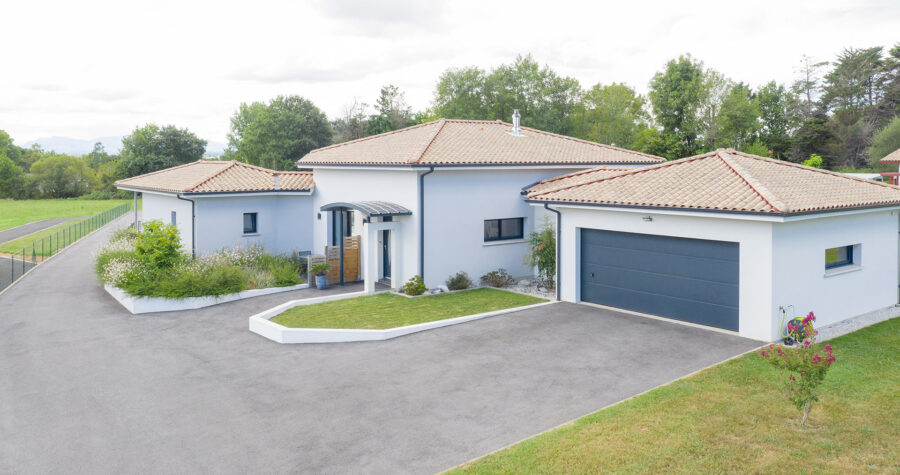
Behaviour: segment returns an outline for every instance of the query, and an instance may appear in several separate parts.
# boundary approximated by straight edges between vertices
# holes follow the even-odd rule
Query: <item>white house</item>
[[[312,151],[298,162],[299,168],[311,168],[316,186],[313,198],[316,215],[314,226],[314,253],[321,253],[326,245],[339,245],[339,235],[361,235],[363,243],[363,265],[367,283],[388,279],[395,288],[416,275],[422,275],[429,289],[443,284],[448,277],[462,270],[475,280],[487,272],[503,268],[514,276],[532,275],[533,269],[524,262],[527,247],[526,236],[543,222],[544,213],[528,205],[522,198],[523,187],[559,174],[601,165],[623,167],[646,166],[664,161],[658,157],[496,121],[440,120]],[[365,209],[373,203],[391,211],[375,215]]]
[[[735,331],[743,336],[768,341],[781,338],[782,310],[800,317],[813,310],[822,326],[898,303],[898,234],[900,230],[900,188],[726,149],[710,153],[631,171],[590,170],[547,180],[528,189],[527,202],[559,214],[559,297],[565,301],[586,302]]]
[[[313,246],[311,221],[313,213],[312,198],[314,187],[311,172],[280,172],[232,161],[206,161],[202,160],[183,165],[118,181],[115,185],[120,189],[143,193],[142,216],[143,221],[158,220],[176,225],[180,229],[183,247],[197,255],[213,252],[226,247],[258,244],[275,253],[289,253],[295,251],[310,251]]]
[[[260,243],[272,252],[310,251],[321,255],[327,246],[342,246],[346,236],[360,236],[361,272],[368,292],[381,280],[396,288],[415,275],[423,276],[427,287],[434,288],[461,270],[474,279],[502,267],[514,276],[528,276],[534,271],[525,262],[528,234],[548,220],[558,232],[558,298],[718,328],[768,342],[781,337],[782,317],[816,312],[820,326],[897,304],[900,233],[900,187],[724,149],[668,163],[658,157],[518,126],[515,116],[513,125],[497,121],[441,120],[315,150],[297,162],[307,172],[278,172],[235,162],[202,161],[116,182],[119,188],[144,193],[144,218],[176,223],[182,231],[185,247],[201,254],[236,244]]]

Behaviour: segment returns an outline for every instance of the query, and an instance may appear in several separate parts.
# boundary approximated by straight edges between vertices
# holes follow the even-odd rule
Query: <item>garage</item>
[[[581,229],[581,300],[588,302],[730,330],[738,331],[739,313],[739,243],[589,229]]]

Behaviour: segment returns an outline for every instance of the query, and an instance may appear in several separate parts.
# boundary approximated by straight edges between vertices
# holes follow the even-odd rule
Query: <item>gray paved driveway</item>
[[[0,472],[77,472],[106,473],[239,472],[426,473],[445,469],[759,345],[754,342],[727,335],[570,304],[558,304],[409,336],[385,342],[282,346],[248,332],[247,317],[254,312],[296,296],[267,296],[187,313],[130,316],[100,289],[91,273],[90,252],[109,231],[103,231],[82,241],[36,270],[0,297]],[[38,283],[53,278],[54,291]]]
[[[56,218],[32,222],[13,228],[1,231],[0,232],[0,243],[14,240],[19,238],[53,226],[76,218],[72,217],[68,217],[64,218]]]

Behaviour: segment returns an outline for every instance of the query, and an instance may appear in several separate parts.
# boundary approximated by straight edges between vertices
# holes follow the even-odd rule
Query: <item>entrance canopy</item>
[[[404,207],[394,203],[382,201],[360,201],[358,202],[338,202],[324,205],[319,209],[323,211],[350,209],[357,210],[367,217],[378,217],[395,216],[412,215],[411,211]]]

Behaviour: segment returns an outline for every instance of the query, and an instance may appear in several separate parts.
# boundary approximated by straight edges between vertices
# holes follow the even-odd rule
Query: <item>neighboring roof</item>
[[[729,149],[721,149],[713,152],[608,176],[600,172],[588,178],[585,174],[572,174],[555,181],[551,187],[543,182],[526,190],[528,201],[561,202],[613,206],[755,213],[783,215],[855,208],[900,205],[900,187],[852,177],[828,171],[744,153]]]
[[[374,165],[397,166],[509,165],[612,164],[621,163],[646,164],[663,162],[663,158],[606,145],[523,127],[520,136],[512,135],[512,125],[500,121],[453,120],[441,119],[435,121],[314,150],[298,161],[300,167],[312,165]]]
[[[338,202],[325,205],[320,208],[321,212],[336,209],[347,208],[357,210],[370,217],[410,215],[413,213],[410,210],[400,205],[394,203],[382,201],[361,201],[357,202]]]
[[[890,153],[878,161],[881,163],[900,163],[900,148]]]
[[[314,186],[312,172],[286,171],[276,171],[235,161],[217,161],[202,160],[114,182],[117,187],[124,188],[177,193],[208,193],[310,191]]]

